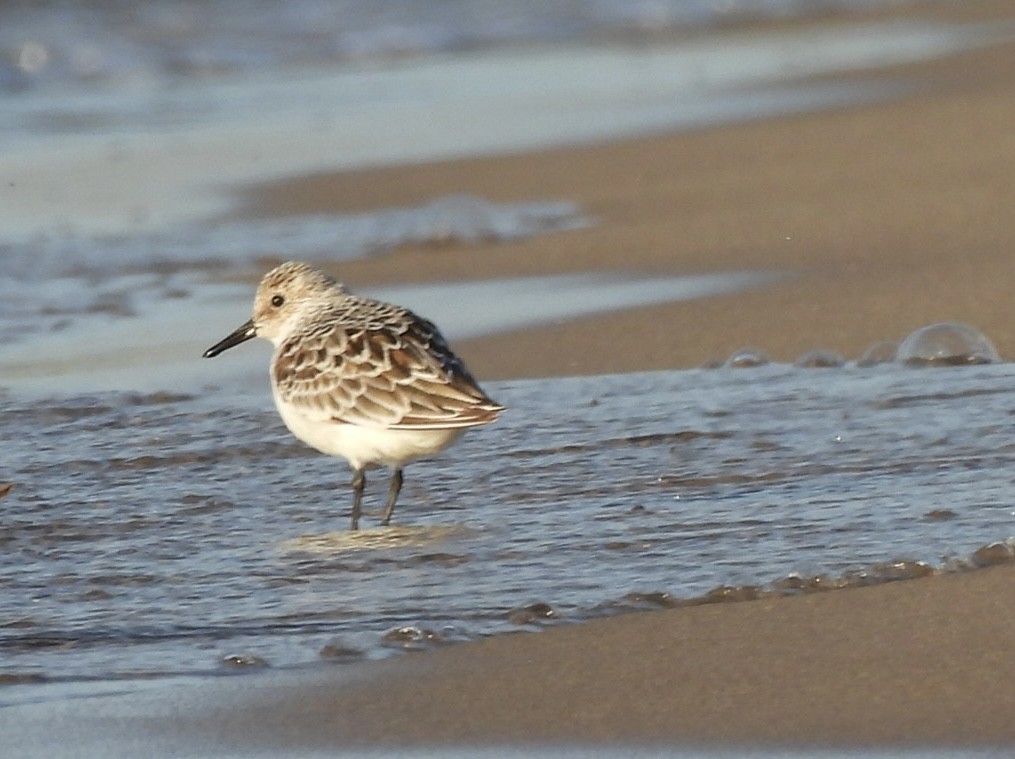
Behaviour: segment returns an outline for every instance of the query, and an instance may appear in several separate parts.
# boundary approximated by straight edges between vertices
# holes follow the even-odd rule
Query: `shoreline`
[[[626,614],[528,635],[505,635],[372,666],[369,679],[260,693],[236,711],[230,709],[219,716],[243,735],[273,721],[294,735],[316,731],[321,745],[485,745],[500,743],[669,745],[840,746],[998,745],[1015,741],[1013,663],[1008,653],[1015,644],[1011,610],[1015,601],[1015,568],[1009,566],[791,597]]]
[[[444,195],[470,193],[498,203],[549,199],[574,201],[600,222],[589,228],[536,236],[525,240],[465,246],[406,246],[379,257],[329,265],[330,271],[354,288],[401,282],[452,281],[592,271],[674,276],[750,269],[791,271],[787,280],[742,293],[587,317],[455,343],[479,378],[511,378],[697,367],[751,346],[777,361],[791,362],[809,350],[826,349],[854,359],[875,342],[903,339],[911,330],[940,321],[961,321],[984,331],[1005,358],[1015,357],[1015,335],[1009,329],[1008,296],[1015,282],[1006,258],[1015,243],[1008,206],[1015,166],[1015,137],[1007,125],[1015,121],[1015,43],[1007,42],[933,61],[848,75],[855,80],[904,79],[914,85],[911,93],[895,100],[692,131],[529,153],[305,176],[260,186],[246,192],[250,213],[274,215],[339,212],[420,204]],[[962,4],[972,19],[998,13],[998,2]],[[960,16],[960,9],[948,6],[917,17]]]
[[[374,662],[300,670],[263,671],[229,677],[185,677],[162,684],[108,685],[86,698],[8,703],[0,713],[12,718],[6,726],[12,756],[79,756],[82,749],[96,756],[209,756],[228,748],[228,755],[313,756],[336,750],[393,753],[438,749],[475,751],[478,756],[501,755],[503,746],[535,752],[574,749],[639,751],[665,748],[670,755],[737,750],[795,755],[815,750],[866,750],[877,756],[895,750],[1003,747],[1015,742],[1013,675],[1015,567],[1009,564],[861,587],[788,596],[628,613],[521,634],[506,634]]]

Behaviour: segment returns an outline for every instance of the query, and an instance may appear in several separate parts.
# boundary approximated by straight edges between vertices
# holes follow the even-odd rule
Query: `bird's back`
[[[272,382],[278,399],[311,418],[373,427],[415,429],[445,429],[469,427],[493,422],[504,408],[488,397],[452,350],[435,325],[405,308],[349,294],[344,294],[314,311],[297,330],[278,345],[272,364]]]

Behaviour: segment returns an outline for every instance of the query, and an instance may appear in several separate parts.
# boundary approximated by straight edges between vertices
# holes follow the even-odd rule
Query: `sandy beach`
[[[388,256],[334,267],[353,286],[404,281],[450,280],[593,270],[677,274],[756,269],[786,272],[778,283],[742,293],[581,319],[463,343],[460,350],[480,378],[527,377],[695,367],[750,345],[783,362],[820,347],[854,357],[879,340],[899,340],[916,327],[939,321],[961,321],[983,330],[1008,360],[1015,355],[1015,333],[1010,329],[1015,227],[1010,219],[1015,172],[1015,44],[1003,44],[934,62],[855,76],[900,78],[913,86],[910,95],[895,101],[679,134],[518,155],[306,177],[260,188],[249,196],[258,213],[359,210],[419,203],[449,193],[472,193],[495,201],[576,200],[599,221],[591,228],[465,250],[453,247],[399,250]],[[374,668],[368,684],[266,693],[231,717],[245,730],[320,745],[558,742],[793,744],[995,744],[1015,740],[1013,569],[999,568],[814,596],[662,611],[469,644]],[[1005,2],[933,3],[912,14],[921,18],[972,21],[1009,20],[1012,8]]]

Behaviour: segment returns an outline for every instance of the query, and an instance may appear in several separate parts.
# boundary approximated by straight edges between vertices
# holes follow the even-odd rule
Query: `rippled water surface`
[[[511,409],[496,425],[472,432],[439,459],[409,466],[395,526],[382,530],[370,513],[360,534],[348,534],[348,472],[343,462],[322,457],[290,438],[264,397],[238,397],[212,389],[200,395],[102,395],[35,401],[6,397],[0,417],[5,443],[1,479],[15,484],[0,506],[0,679],[8,682],[225,671],[252,666],[293,666],[381,657],[403,650],[695,598],[721,586],[792,586],[790,575],[864,578],[877,565],[904,558],[947,570],[963,566],[977,548],[1015,535],[1011,464],[1015,451],[1011,365],[977,367],[804,369],[780,366],[493,383],[486,389]],[[379,508],[387,482],[379,471],[372,478],[368,507]]]

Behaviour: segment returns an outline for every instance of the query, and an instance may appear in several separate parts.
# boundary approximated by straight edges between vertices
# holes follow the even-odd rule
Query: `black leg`
[[[358,530],[361,511],[362,498],[366,481],[365,475],[363,469],[353,469],[352,485],[354,493],[352,511],[350,530]]]
[[[381,523],[382,526],[387,526],[390,522],[391,517],[403,482],[403,475],[401,467],[393,470],[389,490],[388,497],[385,509]]]

